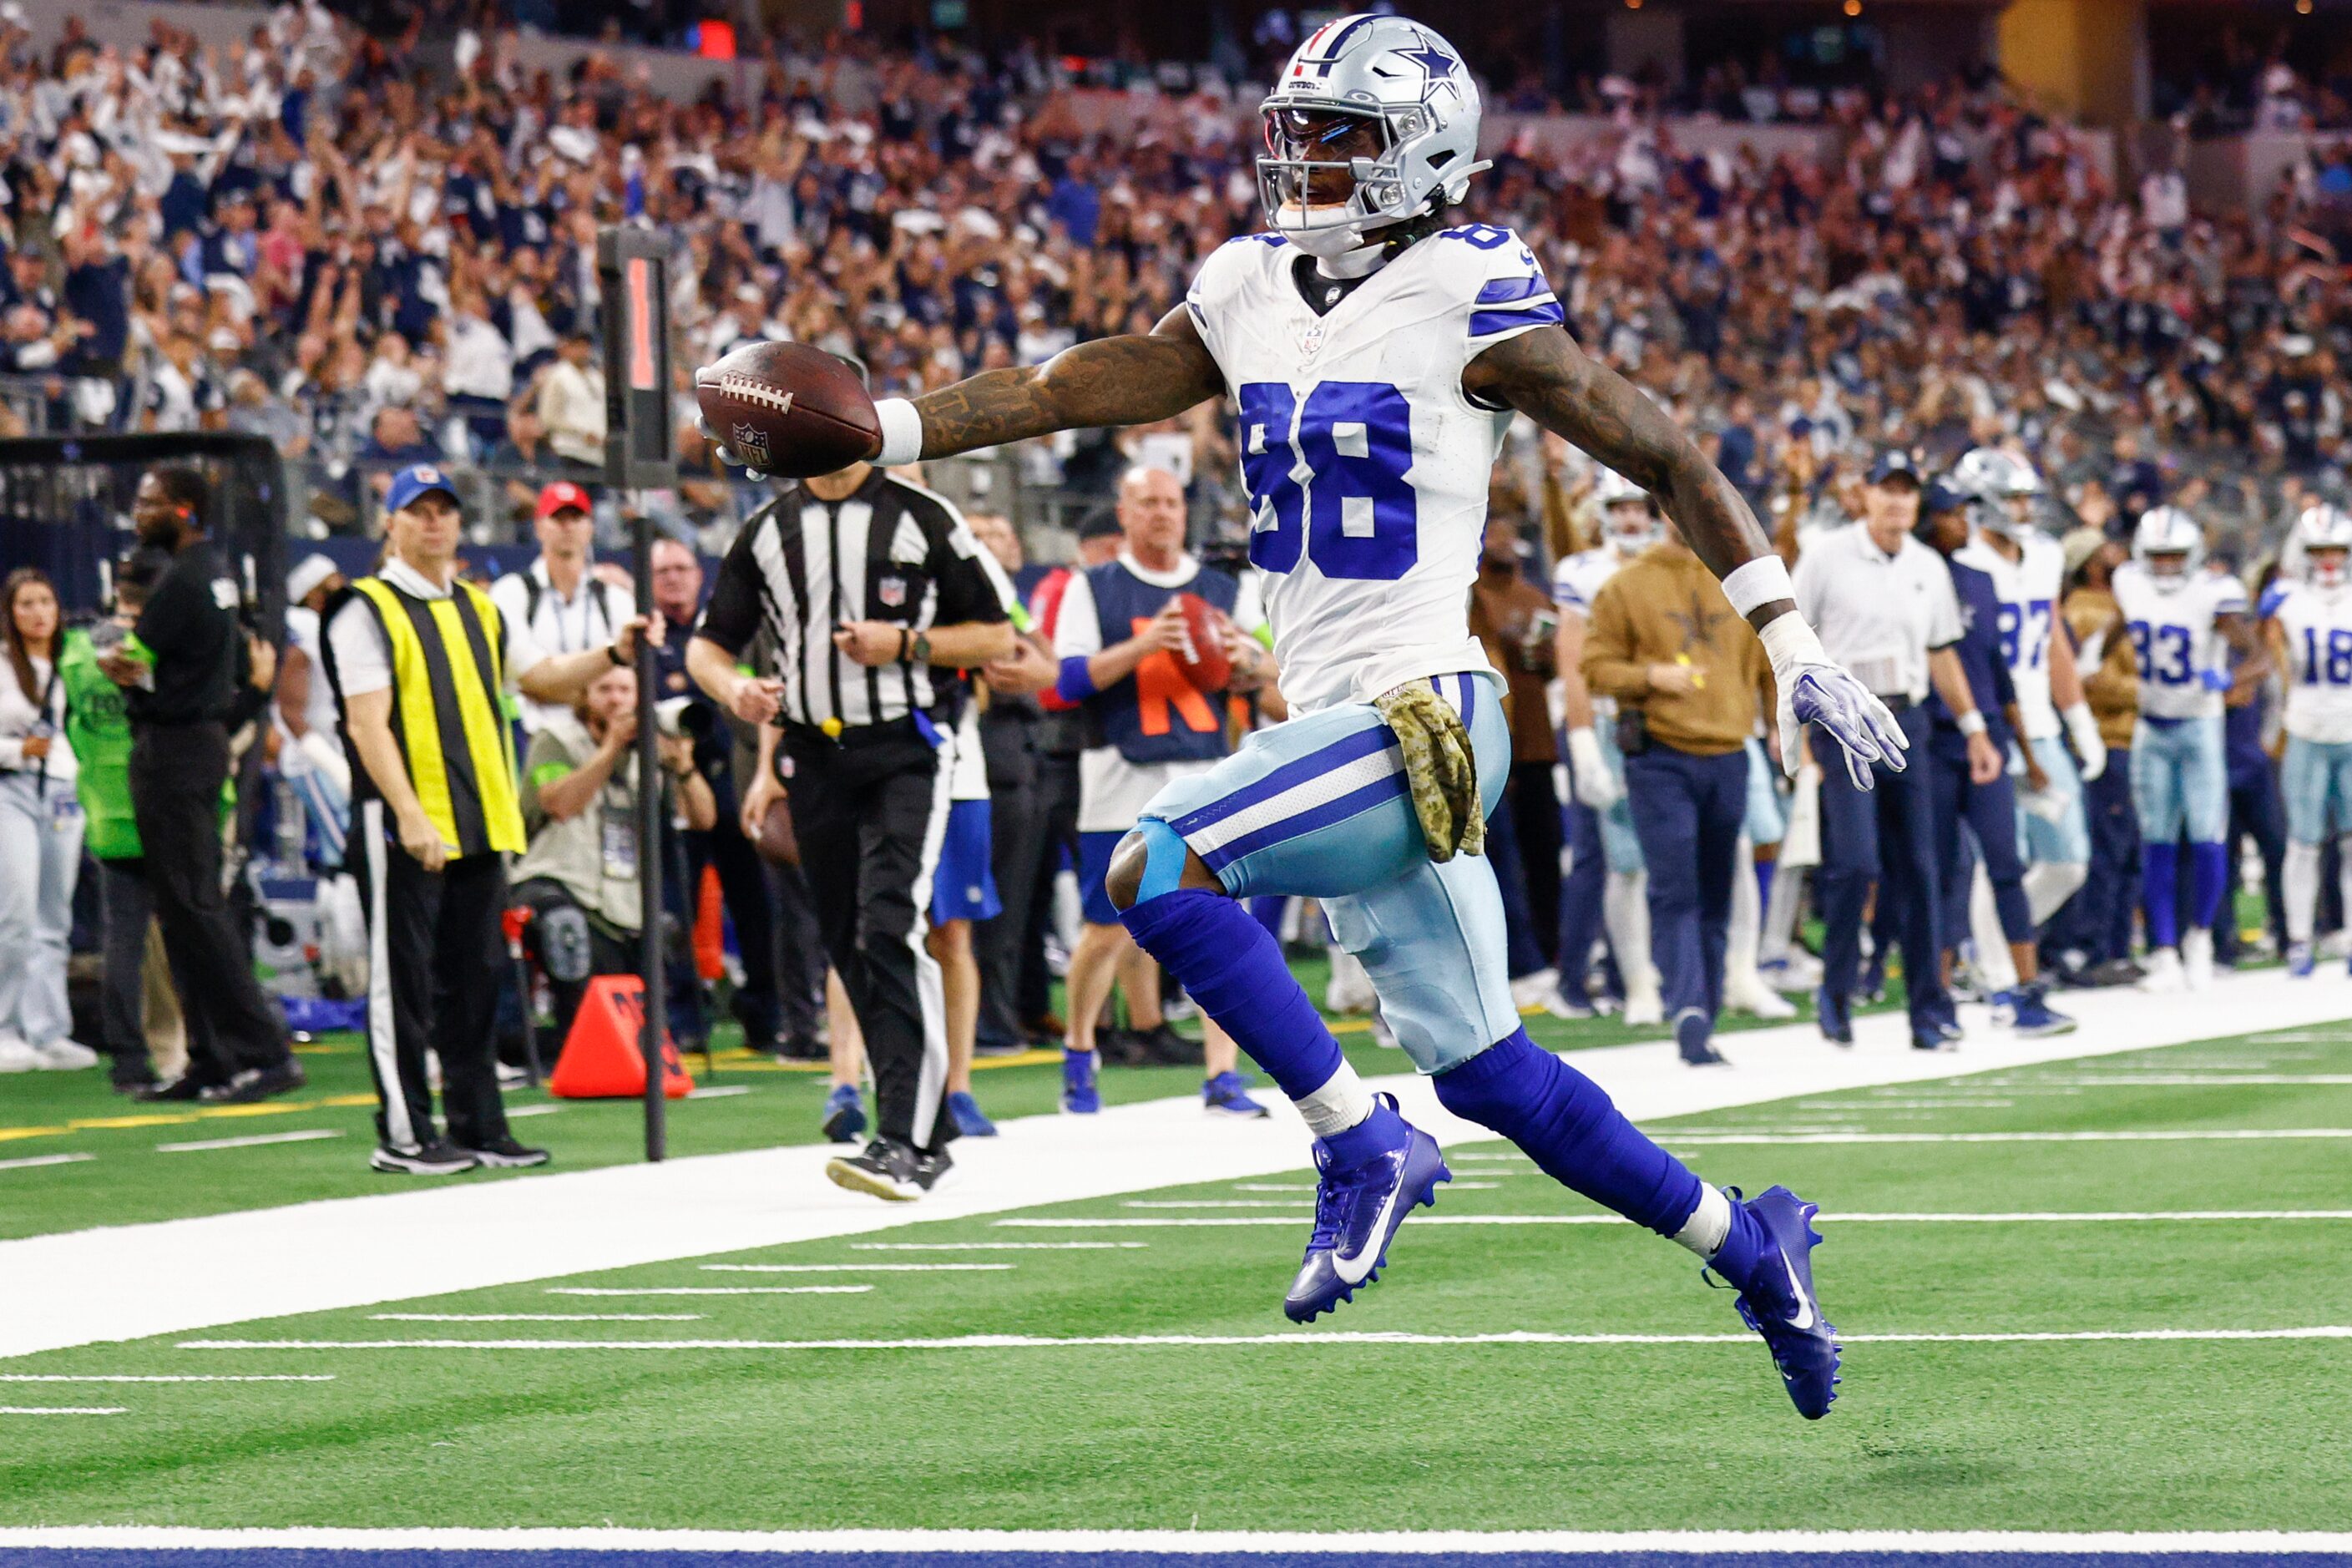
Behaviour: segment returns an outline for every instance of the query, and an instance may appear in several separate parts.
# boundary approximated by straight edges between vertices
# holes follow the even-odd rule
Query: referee
[[[839,1185],[899,1202],[919,1198],[949,1166],[948,1058],[941,971],[926,948],[930,885],[947,819],[957,720],[967,691],[961,674],[1013,651],[1015,601],[1003,571],[945,499],[866,463],[793,484],[751,518],[720,566],[714,594],[687,657],[693,679],[743,721],[761,725],[761,765],[747,795],[746,816],[760,821],[780,787],[787,794],[823,940],[861,1027],[877,1089],[879,1135],[859,1154],[833,1159],[826,1173]],[[739,671],[738,658],[765,623],[779,649],[777,676],[757,679]]]
[[[504,857],[526,848],[505,699],[510,693],[558,703],[632,658],[642,620],[623,619],[610,642],[565,654],[543,654],[526,626],[502,614],[489,594],[457,576],[462,521],[458,499],[443,471],[419,464],[394,474],[386,497],[388,555],[379,572],[351,584],[326,609],[323,647],[352,768],[354,820],[347,848],[365,891],[370,940],[367,1047],[380,1102],[373,1170],[394,1174],[446,1175],[478,1167],[520,1168],[545,1163],[549,1154],[514,1140],[503,1111],[495,1067],[495,1013],[505,966],[499,924],[509,901]],[[435,1134],[426,1052],[438,1053],[448,1138]],[[635,869],[635,839],[625,833],[606,843]]]
[[[130,796],[157,919],[186,1022],[190,1066],[180,1078],[140,1095],[144,1100],[253,1102],[303,1086],[306,1075],[292,1057],[279,1013],[261,991],[224,890],[220,801],[230,766],[228,721],[237,684],[237,654],[246,636],[237,616],[239,587],[209,537],[211,487],[200,469],[176,466],[150,469],[137,483],[131,514],[142,544],[171,552],[171,563],[149,595],[132,631],[142,655],[127,647],[100,657],[99,668],[125,690],[131,726]]]

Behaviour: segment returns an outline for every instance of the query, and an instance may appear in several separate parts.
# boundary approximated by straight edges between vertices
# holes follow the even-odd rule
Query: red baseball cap
[[[587,491],[581,486],[573,482],[559,480],[548,484],[540,491],[535,509],[535,518],[543,520],[561,510],[569,509],[593,513],[593,503]]]

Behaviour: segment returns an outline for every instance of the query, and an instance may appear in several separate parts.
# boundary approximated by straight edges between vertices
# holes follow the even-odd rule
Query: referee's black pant
[[[381,800],[361,802],[349,840],[347,863],[363,889],[370,942],[367,1036],[369,1063],[379,1098],[377,1133],[386,1147],[410,1153],[434,1140],[432,1096],[425,1060],[428,1048],[438,1055],[449,1141],[466,1149],[483,1148],[507,1136],[508,1127],[496,1077],[496,1012],[507,963],[500,921],[509,899],[503,858],[496,852],[451,858],[435,874],[385,835],[390,815]]]
[[[144,871],[184,1018],[192,1076],[198,1084],[226,1083],[236,1071],[277,1066],[289,1058],[289,1042],[281,1016],[255,979],[249,948],[236,929],[224,889],[220,801],[229,765],[227,730],[219,722],[135,725],[129,773],[132,807],[144,854]]]
[[[925,946],[932,880],[950,809],[949,776],[937,752],[908,726],[892,725],[888,734],[852,732],[846,744],[793,729],[784,738],[793,773],[785,779],[803,867],[825,949],[843,983],[862,1031],[877,1093],[878,1133],[934,1152],[954,1136],[952,1121],[942,1114],[948,1064],[941,971]]]

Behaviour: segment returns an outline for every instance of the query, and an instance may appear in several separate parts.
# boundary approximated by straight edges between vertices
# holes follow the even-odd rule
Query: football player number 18
[[[1391,581],[1402,577],[1417,560],[1417,501],[1406,475],[1412,462],[1409,402],[1395,385],[1381,383],[1328,381],[1318,384],[1300,400],[1286,383],[1250,383],[1238,388],[1244,471],[1255,521],[1249,550],[1253,563],[1269,573],[1291,573],[1306,555],[1326,577]]]

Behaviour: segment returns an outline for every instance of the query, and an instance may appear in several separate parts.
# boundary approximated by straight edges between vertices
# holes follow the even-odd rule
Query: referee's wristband
[[[1988,721],[1981,710],[1972,710],[1958,716],[1955,721],[1957,729],[1965,736],[1974,736],[1986,733],[1988,730]]]
[[[912,464],[921,458],[924,435],[921,416],[911,401],[902,398],[885,398],[875,405],[882,441],[872,463],[885,468]]]
[[[614,668],[626,668],[628,662],[620,652],[617,641],[608,644],[605,652],[608,659]]]
[[[1785,564],[1777,554],[1769,553],[1744,563],[1721,579],[1721,586],[1736,613],[1745,619],[1762,605],[1784,599],[1794,600],[1793,586]]]

